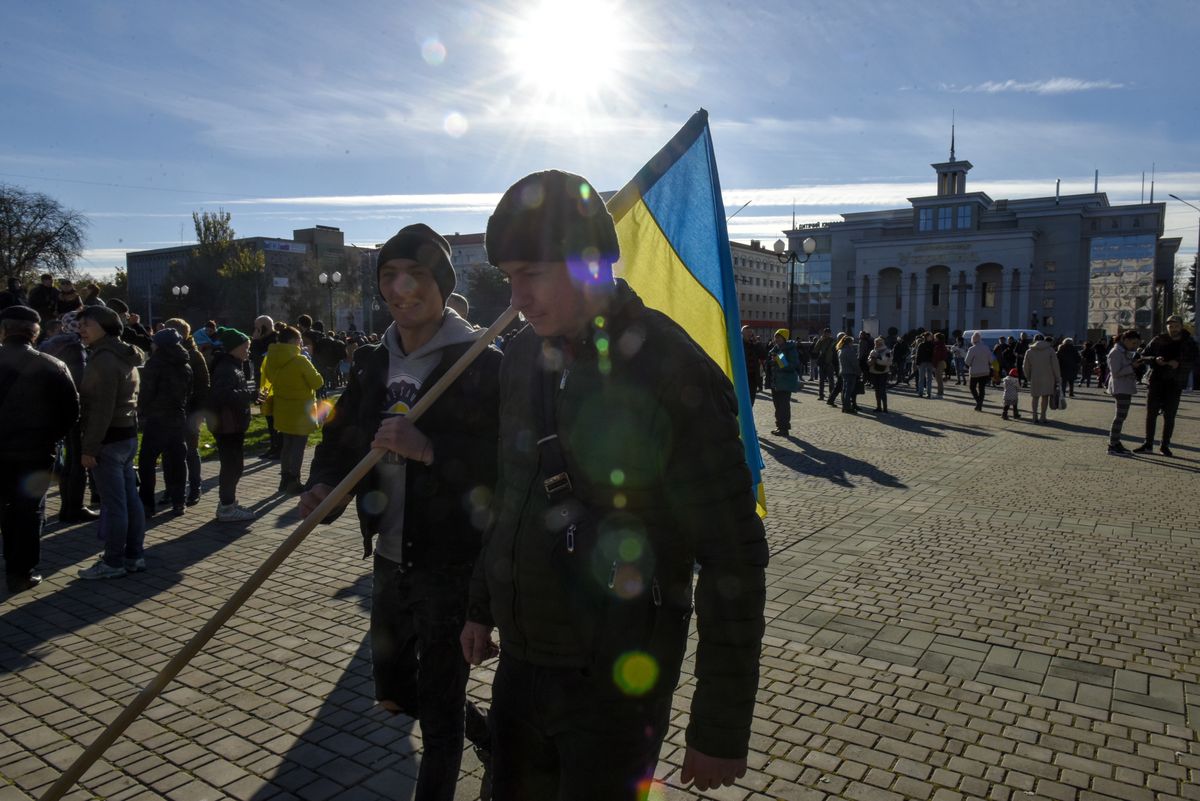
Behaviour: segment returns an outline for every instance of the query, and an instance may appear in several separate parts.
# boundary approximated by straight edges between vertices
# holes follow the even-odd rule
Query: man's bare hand
[[[371,445],[372,448],[382,448],[408,459],[422,461],[431,461],[433,454],[430,440],[416,428],[414,424],[402,416],[393,416],[383,421],[379,428]]]
[[[478,666],[484,661],[498,655],[499,651],[498,645],[491,639],[492,627],[480,623],[468,621],[464,626],[460,639],[464,657],[469,664]]]
[[[299,503],[299,511],[302,517],[306,518],[316,510],[316,509],[332,491],[334,488],[326,484],[316,484],[300,496]]]
[[[97,462],[96,457],[84,454],[80,458],[81,466],[85,469],[95,469],[97,466]]]
[[[735,780],[744,776],[747,768],[747,758],[733,759],[719,758],[706,755],[689,746],[686,751],[680,778],[685,786],[694,781],[696,789],[701,790],[714,789],[722,785],[731,787]]]

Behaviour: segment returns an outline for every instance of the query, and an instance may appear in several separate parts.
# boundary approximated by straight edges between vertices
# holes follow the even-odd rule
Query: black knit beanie
[[[429,268],[437,284],[444,304],[456,285],[456,277],[452,262],[450,246],[446,239],[425,224],[417,223],[403,228],[383,245],[379,253],[377,264],[377,286],[379,268],[392,259],[411,259]]]
[[[86,306],[77,312],[76,320],[93,319],[109,336],[120,337],[124,328],[118,313],[111,308],[103,306]]]
[[[511,186],[504,194],[488,222],[485,240],[488,259],[493,266],[505,261],[565,262],[571,265],[599,265],[598,279],[611,279],[611,266],[619,259],[619,247],[613,219],[595,188],[582,176],[557,170],[550,170],[527,175]]]

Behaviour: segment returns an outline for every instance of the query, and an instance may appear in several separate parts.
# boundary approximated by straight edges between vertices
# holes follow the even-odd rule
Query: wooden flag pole
[[[243,604],[316,527],[324,519],[340,505],[343,500],[385,454],[385,449],[372,449],[356,466],[277,548],[256,571],[129,704],[41,797],[40,801],[58,801],[148,706]],[[509,307],[477,340],[471,347],[413,407],[407,416],[411,421],[419,418],[457,378],[515,319],[517,312]]]

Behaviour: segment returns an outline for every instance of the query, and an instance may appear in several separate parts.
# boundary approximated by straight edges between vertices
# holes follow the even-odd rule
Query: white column
[[[976,315],[980,302],[978,273],[977,270],[972,270],[970,276],[970,282],[973,288],[969,290],[964,288],[963,292],[964,320],[963,331],[976,328]]]
[[[859,327],[856,323],[862,317],[861,306],[861,298],[863,294],[861,287],[862,283],[861,279],[856,278],[853,289],[854,290],[852,298],[854,310],[851,314],[851,331],[847,333],[856,333]]]
[[[915,296],[913,304],[915,321],[912,327],[914,328],[923,327],[928,328],[929,321],[927,318],[928,302],[927,285],[927,271],[919,271],[916,275],[916,281]]]
[[[949,286],[947,288],[949,301],[948,304],[948,317],[946,327],[949,335],[958,328],[957,324],[958,310],[958,296],[959,290],[956,288],[959,284],[959,271],[951,269],[950,274]]]
[[[1013,270],[1006,267],[1001,267],[1000,278],[997,295],[997,324],[993,325],[994,328],[1010,328],[1015,327],[1011,320],[1011,314],[1014,306],[1013,301]]]
[[[1032,288],[1032,268],[1027,269],[1023,269],[1019,272],[1020,282],[1019,290],[1017,293],[1017,304],[1018,314],[1017,327],[1022,328],[1029,325],[1030,317],[1030,311],[1029,307],[1031,298]]]
[[[899,289],[900,305],[898,326],[901,335],[905,334],[910,328],[908,320],[908,313],[910,306],[910,273],[901,270]]]

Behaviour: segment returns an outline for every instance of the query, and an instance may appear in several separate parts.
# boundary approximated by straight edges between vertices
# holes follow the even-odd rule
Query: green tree
[[[1178,307],[1180,312],[1184,317],[1191,313],[1194,326],[1198,321],[1196,317],[1195,296],[1198,269],[1200,269],[1200,253],[1193,257],[1192,265],[1185,270],[1185,278],[1177,295],[1179,302]]]
[[[501,271],[493,266],[488,265],[469,270],[459,291],[468,299],[470,306],[469,318],[472,323],[486,327],[491,325],[510,304],[511,290],[507,279]]]
[[[24,283],[32,282],[40,272],[73,278],[75,261],[82,253],[88,221],[80,212],[65,208],[49,196],[0,183],[0,286],[6,285],[9,278]]]
[[[265,264],[264,254],[248,244],[239,245],[229,212],[220,209],[215,212],[192,212],[197,244],[187,262],[171,265],[170,279],[163,287],[163,301],[175,301],[168,294],[172,286],[186,284],[190,287],[186,305],[187,310],[235,327],[248,329],[258,310]],[[184,303],[178,300],[177,305],[182,308]]]

